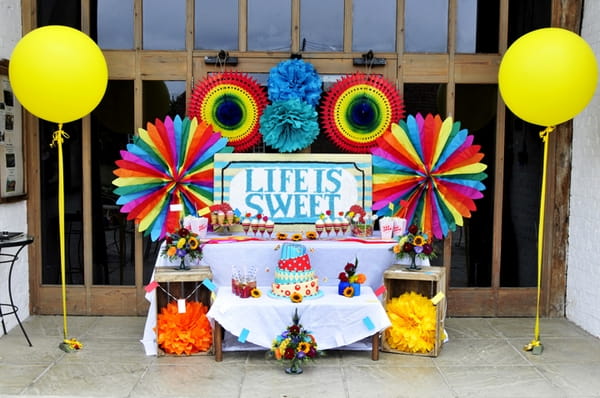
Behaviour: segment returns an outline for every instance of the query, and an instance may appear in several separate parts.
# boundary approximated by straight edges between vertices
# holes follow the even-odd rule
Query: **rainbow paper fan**
[[[404,104],[394,85],[379,75],[366,75],[362,73],[357,73],[352,75],[348,75],[339,80],[325,93],[320,113],[321,122],[325,132],[336,145],[343,150],[356,153],[368,153],[370,148],[375,146],[377,139],[389,130],[391,123],[395,123],[404,117]]]
[[[127,144],[127,151],[120,151],[122,159],[116,161],[118,168],[112,172],[118,177],[112,182],[117,187],[113,192],[120,196],[116,203],[122,206],[120,211],[128,214],[127,219],[137,221],[139,231],[151,236],[153,241],[163,238],[165,234],[178,228],[180,219],[187,214],[197,214],[197,210],[211,205],[213,196],[214,154],[218,152],[232,152],[233,148],[227,146],[227,140],[205,123],[198,124],[197,120],[176,116],[174,120],[167,116],[163,124],[158,118],[154,124],[149,122],[146,130],[140,129],[132,144]],[[180,211],[171,211],[171,205],[180,205],[184,208]]]
[[[260,142],[260,135],[258,131],[260,118],[267,104],[267,96],[264,89],[252,78],[245,74],[237,72],[224,72],[208,76],[197,84],[192,92],[187,114],[191,118],[195,117],[213,126],[215,130],[228,139],[230,145],[234,147],[236,151],[244,151]]]
[[[373,209],[380,215],[388,213],[390,208],[400,209],[393,214],[406,218],[409,225],[414,223],[421,230],[431,234],[438,239],[445,237],[449,231],[455,231],[457,225],[463,226],[463,217],[470,217],[472,211],[476,210],[474,200],[483,197],[482,192],[485,188],[481,181],[488,176],[482,172],[488,167],[479,161],[485,156],[479,152],[481,146],[473,144],[473,136],[465,129],[460,130],[460,122],[454,122],[450,116],[442,121],[439,115],[434,116],[429,114],[424,118],[418,113],[416,117],[411,115],[399,124],[392,124],[391,132],[385,134],[377,140],[377,147],[370,149],[373,156]]]

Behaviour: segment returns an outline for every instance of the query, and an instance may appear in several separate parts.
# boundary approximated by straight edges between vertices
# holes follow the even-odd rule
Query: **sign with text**
[[[359,204],[369,212],[372,201],[372,155],[360,154],[298,154],[236,153],[238,154],[216,154],[214,161],[214,203],[227,202],[242,213],[261,214],[266,215],[278,224],[313,224],[319,216],[329,210],[335,215],[341,211],[347,211],[352,205]]]

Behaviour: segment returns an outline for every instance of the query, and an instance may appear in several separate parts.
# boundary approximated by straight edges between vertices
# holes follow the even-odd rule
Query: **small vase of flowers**
[[[406,233],[398,238],[398,243],[393,246],[392,249],[397,259],[404,259],[408,257],[410,260],[410,266],[405,269],[415,271],[422,269],[416,265],[416,258],[423,259],[431,259],[437,256],[435,252],[431,241],[428,234],[419,230],[418,226],[414,224],[411,224]]]
[[[165,246],[163,250],[162,255],[172,261],[179,260],[180,264],[176,269],[181,270],[189,270],[190,268],[186,263],[186,259],[201,259],[203,254],[198,235],[183,227],[172,233],[167,233],[165,241]]]
[[[286,373],[291,374],[298,374],[303,373],[302,364],[308,361],[313,360],[319,356],[323,355],[322,351],[318,351],[317,343],[313,335],[300,324],[300,318],[296,309],[292,319],[293,323],[283,332],[276,337],[273,341],[269,355],[279,361],[289,361],[290,367],[285,369]]]
[[[339,274],[338,278],[340,281],[338,285],[338,294],[343,296],[348,297],[360,296],[360,285],[366,281],[366,276],[361,273],[356,273],[358,265],[358,260],[356,257],[354,263],[347,263],[345,267],[344,266],[344,271]]]

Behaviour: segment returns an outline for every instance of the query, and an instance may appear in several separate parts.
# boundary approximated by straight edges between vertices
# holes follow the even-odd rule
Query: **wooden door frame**
[[[572,122],[559,125],[549,140],[549,160],[546,214],[542,283],[541,312],[543,316],[562,317],[565,311],[566,277],[566,244],[568,236],[569,199],[571,171]],[[61,313],[61,286],[42,285],[41,224],[41,206],[38,119],[24,111],[23,126],[28,138],[26,143],[27,159],[31,160],[27,170],[28,193],[27,212],[29,232],[36,239],[29,249],[29,273],[31,314]],[[134,81],[134,91],[142,92],[141,76],[188,81],[187,92],[190,96],[194,76],[202,76],[211,68],[202,63],[203,56],[214,53],[191,50],[189,46],[173,58],[174,53],[141,51],[121,52],[105,51],[112,79],[130,79]],[[84,256],[86,282],[84,286],[70,285],[68,289],[68,311],[72,314],[97,314],[144,315],[147,309],[142,278],[143,265],[141,256],[136,256],[134,286],[97,286],[91,284],[92,266],[91,253],[89,249]],[[399,41],[395,55],[396,76],[385,76],[395,78],[401,88],[404,82],[417,82],[414,78],[418,73],[422,77],[424,67],[431,78],[417,81],[427,83],[449,83],[447,98],[453,97],[455,83],[465,83],[473,68],[480,68],[483,73],[489,73],[490,65],[499,65],[500,56],[483,54],[467,55],[454,54],[450,47],[448,55],[403,54],[403,45]],[[495,285],[491,288],[448,288],[448,314],[455,316],[532,316],[535,312],[537,288],[502,288]],[[583,0],[552,0],[552,26],[562,27],[576,32],[580,31]],[[348,70],[356,70],[348,60],[358,55],[349,53],[351,32],[346,28],[344,43],[345,53],[332,63],[326,61],[330,56],[318,53],[306,54],[306,59],[322,64],[337,65],[330,70],[326,66],[320,73],[344,73]],[[240,52],[231,56],[256,57],[255,66],[274,63],[271,53],[245,54],[245,25],[240,21]],[[23,33],[33,30],[37,18],[35,1],[22,1]],[[500,0],[501,10],[500,39],[500,53],[506,51],[508,0]],[[135,95],[135,125],[142,125],[141,96]],[[494,210],[495,230],[499,231],[502,209],[497,206]],[[141,48],[141,23],[136,23],[135,48]],[[505,108],[499,97],[498,118],[503,129]],[[136,232],[135,245],[136,254],[142,252],[142,235]],[[84,243],[90,248],[92,232],[90,226],[84,230]],[[136,18],[142,19],[141,0],[134,0]],[[345,18],[351,18],[351,1],[345,1]],[[454,16],[450,15],[449,36],[453,34]],[[193,31],[187,30],[186,42],[193,42]],[[82,15],[89,7],[89,1],[82,0]],[[499,251],[493,253],[494,263],[499,264]],[[298,0],[293,0],[292,5],[297,17]],[[403,2],[399,0],[398,15],[403,14]],[[90,25],[83,17],[82,26],[84,30]],[[84,119],[84,130],[89,128],[89,120]],[[239,9],[245,9],[248,5],[242,0]],[[500,157],[496,166],[501,170],[503,165]],[[297,50],[299,43],[295,39],[292,50]],[[85,202],[89,198],[90,192],[83,192]],[[450,257],[445,255],[444,264],[450,264]],[[292,29],[297,28],[298,20],[294,19]],[[92,211],[84,206],[84,215]],[[172,68],[165,69],[165,59]],[[187,19],[193,20],[193,12]]]

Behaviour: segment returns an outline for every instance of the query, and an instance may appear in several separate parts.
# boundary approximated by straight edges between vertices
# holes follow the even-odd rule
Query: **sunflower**
[[[343,292],[343,296],[347,297],[351,297],[350,298],[354,296],[354,288],[351,286],[347,286],[349,287],[344,288]]]
[[[252,298],[260,298],[262,293],[261,292],[258,288],[253,288],[250,293]]]
[[[415,236],[413,241],[413,245],[418,246],[423,246],[421,245],[425,244],[425,240],[422,235],[419,235]]]
[[[298,346],[298,351],[303,351],[301,352],[307,353],[310,351],[311,345],[307,342],[300,342]]]
[[[298,303],[302,302],[303,298],[303,296],[302,294],[298,292],[295,292],[291,294],[290,298],[293,303]]]
[[[294,241],[301,241],[302,239],[302,235],[300,233],[296,233],[292,235],[291,240]]]
[[[280,233],[282,232],[276,234],[278,235],[276,236],[278,240],[287,240],[287,234],[285,233]]]
[[[188,241],[189,247],[191,250],[195,250],[197,249],[199,245],[199,241],[194,237],[190,237]]]
[[[316,232],[314,231],[310,231],[306,232],[306,238],[310,240],[316,240],[318,236]]]

